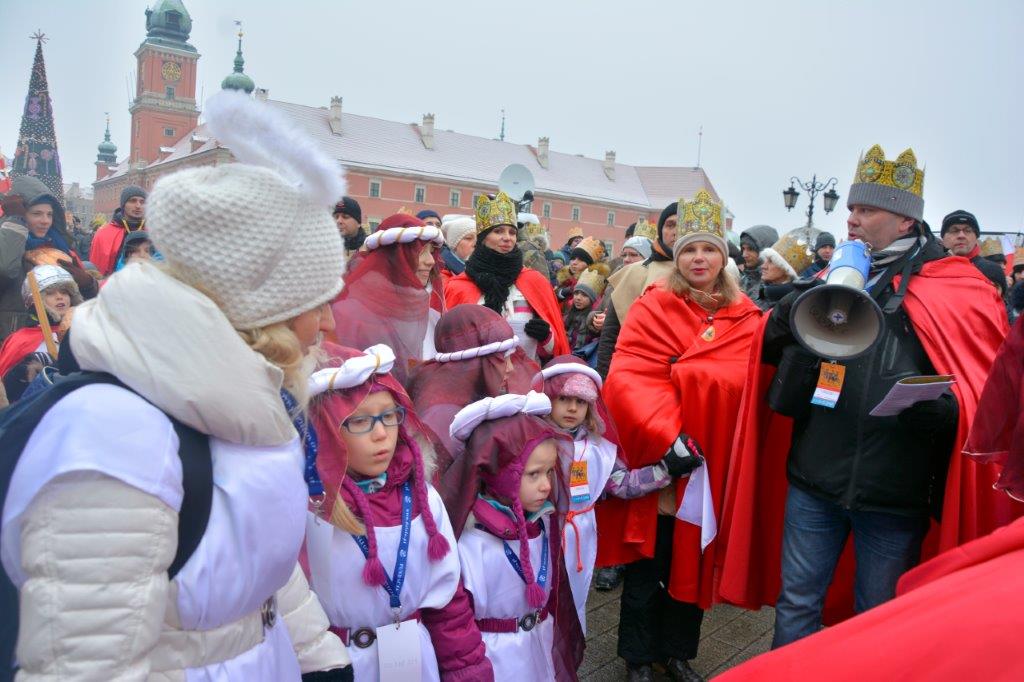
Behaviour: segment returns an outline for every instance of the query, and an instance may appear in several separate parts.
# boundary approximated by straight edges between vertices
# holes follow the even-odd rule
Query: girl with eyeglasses
[[[436,438],[417,418],[408,395],[391,373],[396,356],[388,346],[376,345],[362,352],[327,343],[323,348],[329,359],[310,379],[309,427],[303,429],[307,455],[306,475],[313,495],[306,536],[306,567],[312,586],[323,605],[333,630],[347,647],[353,663],[355,680],[378,680],[384,666],[400,672],[411,666],[423,681],[453,679],[493,680],[493,676],[463,583],[451,523],[440,497],[429,482],[434,462]]]

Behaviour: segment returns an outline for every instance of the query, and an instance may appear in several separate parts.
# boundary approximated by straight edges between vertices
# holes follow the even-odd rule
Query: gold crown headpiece
[[[653,242],[657,241],[658,236],[657,227],[658,226],[642,218],[636,222],[633,236],[646,238],[653,243]]]
[[[592,266],[583,272],[578,278],[577,286],[581,285],[589,288],[598,298],[604,293],[607,283],[607,278],[605,274],[600,268]]]
[[[814,247],[817,237],[822,231],[810,226],[803,226],[794,229],[781,236],[771,248],[792,266],[798,275],[813,263],[815,256]]]
[[[573,251],[578,249],[584,251],[591,259],[592,263],[596,263],[602,261],[605,255],[605,247],[601,241],[592,236],[588,236],[582,240],[574,247]]]
[[[923,198],[923,190],[924,170],[917,167],[917,161],[914,152],[909,148],[904,151],[893,161],[886,160],[883,149],[877,144],[869,149],[859,160],[855,178],[855,182],[877,184],[902,190]]]
[[[493,200],[483,194],[477,198],[475,209],[476,229],[478,235],[499,225],[517,226],[518,214],[515,203],[505,192],[499,191]]]
[[[704,189],[700,189],[691,201],[686,201],[681,197],[678,203],[679,224],[677,230],[677,240],[685,235],[697,233],[707,233],[724,239],[725,235],[724,226],[722,218],[722,205],[716,202],[710,193]]]

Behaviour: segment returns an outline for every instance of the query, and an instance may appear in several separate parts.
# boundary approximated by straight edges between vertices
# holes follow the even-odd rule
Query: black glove
[[[547,341],[551,333],[551,327],[546,321],[538,317],[534,317],[525,324],[524,330],[527,336],[541,342]]]
[[[662,459],[669,473],[674,477],[685,476],[704,464],[704,454],[696,440],[687,434],[681,433],[675,440]]]
[[[98,284],[95,278],[86,270],[75,265],[69,260],[59,260],[58,265],[67,271],[73,278],[83,298],[86,299],[93,298],[98,292]]]
[[[338,668],[326,671],[318,671],[306,673],[301,675],[302,682],[353,682],[354,678],[354,674],[352,664],[342,668]]]
[[[951,394],[946,394],[935,400],[919,402],[912,405],[899,413],[898,418],[901,425],[919,434],[945,433],[956,428],[958,417],[958,407],[955,397]]]
[[[556,289],[556,296],[559,301],[563,301],[569,298],[573,295],[574,286],[564,286]]]

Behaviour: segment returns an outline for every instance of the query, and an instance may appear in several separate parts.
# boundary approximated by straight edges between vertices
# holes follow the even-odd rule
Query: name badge
[[[376,639],[379,667],[379,682],[420,682],[422,670],[421,661],[421,648],[419,630],[415,618],[398,623],[389,624],[376,628]]]
[[[822,362],[817,385],[811,401],[812,404],[831,409],[835,407],[840,396],[845,377],[845,367],[839,364]]]
[[[586,460],[580,460],[571,462],[570,471],[570,493],[572,503],[584,503],[589,502],[591,498],[588,480],[588,464]]]

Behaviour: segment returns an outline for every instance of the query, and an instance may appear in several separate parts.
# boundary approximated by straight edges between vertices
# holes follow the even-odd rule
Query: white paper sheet
[[[410,619],[397,624],[389,624],[376,628],[379,669],[379,682],[420,682],[422,671],[420,638],[416,619]]]
[[[715,516],[709,478],[707,471],[707,460],[704,464],[690,473],[676,517],[681,520],[697,526],[701,528],[701,552],[705,549],[717,535],[717,520]]]
[[[946,393],[955,381],[954,377],[947,375],[908,377],[897,382],[881,402],[870,412],[870,416],[878,417],[893,416],[898,414],[915,403],[934,400]]]

